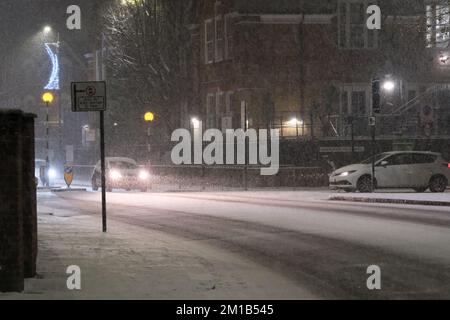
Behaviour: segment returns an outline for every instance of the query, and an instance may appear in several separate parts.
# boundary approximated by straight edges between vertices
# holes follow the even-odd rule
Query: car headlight
[[[357,171],[355,170],[351,171],[348,171],[338,174],[338,176],[343,177],[345,177]]]
[[[56,177],[57,174],[55,169],[51,168],[49,168],[48,173],[48,177],[52,179]]]
[[[147,180],[149,177],[149,173],[146,171],[143,170],[139,172],[139,179],[143,180]]]
[[[120,172],[116,170],[112,170],[110,173],[110,177],[114,180],[118,180],[118,179],[122,178],[122,176]]]

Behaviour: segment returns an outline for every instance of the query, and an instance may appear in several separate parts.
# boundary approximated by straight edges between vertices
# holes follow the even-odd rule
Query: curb
[[[349,201],[354,202],[377,203],[381,203],[402,204],[421,205],[432,206],[450,206],[450,202],[440,201],[415,200],[399,199],[372,198],[356,197],[331,196],[328,200],[337,201]]]
[[[88,190],[85,188],[69,188],[71,189],[66,188],[64,188],[59,189],[52,189],[49,191],[57,193],[62,192],[84,192]]]

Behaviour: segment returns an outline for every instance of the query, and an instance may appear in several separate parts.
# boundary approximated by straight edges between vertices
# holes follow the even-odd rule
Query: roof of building
[[[309,14],[331,14],[336,13],[339,0],[255,0],[235,0],[234,3],[235,11],[244,14],[298,14],[302,13]],[[382,15],[416,15],[424,12],[425,7],[424,0],[379,0],[378,4],[382,10]],[[366,3],[370,4],[370,0]]]

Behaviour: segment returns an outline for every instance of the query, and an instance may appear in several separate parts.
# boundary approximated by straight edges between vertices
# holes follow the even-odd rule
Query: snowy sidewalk
[[[292,284],[289,280],[239,255],[213,247],[202,241],[187,240],[156,231],[108,219],[108,233],[101,233],[101,215],[86,214],[75,208],[71,210],[57,208],[66,200],[50,193],[39,193],[40,199],[38,209],[39,246],[38,263],[38,276],[32,279],[27,279],[24,293],[0,293],[0,300],[5,299],[250,299],[270,299],[315,298],[309,292]],[[81,291],[72,291],[67,289],[66,282],[69,276],[66,272],[67,266],[76,265],[81,268]]]
[[[450,206],[450,191],[448,190],[444,193],[435,193],[427,192],[423,193],[409,192],[401,192],[397,191],[389,192],[383,192],[379,191],[372,193],[337,193],[331,194],[329,198],[330,200],[345,201],[361,202],[384,203],[404,204],[419,205],[446,206]]]

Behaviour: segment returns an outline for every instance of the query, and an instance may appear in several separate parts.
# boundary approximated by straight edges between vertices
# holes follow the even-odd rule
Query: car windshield
[[[370,164],[372,163],[372,159],[374,158],[374,161],[377,162],[382,159],[388,155],[388,153],[382,153],[380,154],[373,156],[375,157],[371,157],[361,162],[361,164]]]
[[[121,169],[136,169],[137,167],[137,165],[133,163],[129,162],[121,161],[112,161],[111,160],[110,165],[112,168]]]

